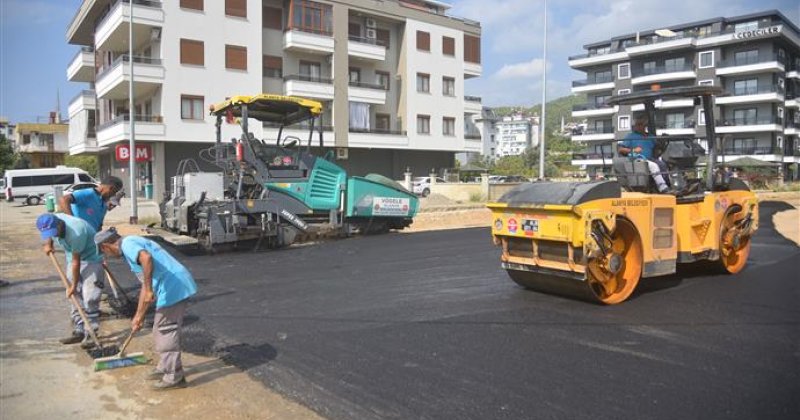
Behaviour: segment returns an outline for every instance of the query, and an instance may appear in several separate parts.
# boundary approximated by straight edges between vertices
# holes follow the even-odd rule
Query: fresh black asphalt
[[[800,418],[800,249],[776,233],[771,221],[772,214],[787,207],[784,203],[762,202],[760,230],[754,238],[749,266],[737,276],[710,275],[697,267],[684,268],[677,276],[644,280],[634,298],[621,305],[603,306],[525,290],[515,285],[499,267],[499,250],[493,246],[487,228],[361,237],[278,251],[254,252],[243,251],[207,256],[179,256],[196,276],[201,292],[189,311],[185,347],[190,351],[219,355],[273,389],[331,419],[441,419],[760,418]]]

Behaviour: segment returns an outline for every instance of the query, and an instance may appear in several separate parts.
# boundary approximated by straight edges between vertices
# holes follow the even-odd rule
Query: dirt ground
[[[98,418],[105,419],[259,419],[321,419],[319,415],[275,393],[237,369],[217,359],[183,353],[189,388],[163,392],[150,391],[144,377],[152,366],[139,366],[93,373],[91,358],[76,346],[63,346],[56,340],[68,332],[67,310],[63,290],[49,261],[42,252],[33,221],[43,207],[33,208],[2,202],[0,206],[0,279],[9,283],[0,290],[0,419]],[[491,218],[484,205],[477,203],[454,203],[442,197],[429,197],[422,201],[422,210],[409,231],[489,226]],[[767,193],[758,195],[761,200],[782,200],[795,208],[777,214],[774,219],[780,233],[800,245],[800,193]],[[128,321],[120,319],[104,319],[101,328],[101,341],[120,342],[129,326]],[[128,351],[143,351],[152,358],[152,340],[146,328],[134,340]],[[125,234],[138,233],[142,228],[122,223],[123,213],[108,218]]]

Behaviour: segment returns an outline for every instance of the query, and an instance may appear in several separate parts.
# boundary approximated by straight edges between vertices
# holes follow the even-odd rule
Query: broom
[[[149,360],[144,354],[140,352],[127,355],[125,354],[125,350],[131,341],[134,335],[134,331],[132,330],[123,344],[119,352],[114,356],[98,358],[94,360],[94,371],[100,371],[133,366],[147,364]]]

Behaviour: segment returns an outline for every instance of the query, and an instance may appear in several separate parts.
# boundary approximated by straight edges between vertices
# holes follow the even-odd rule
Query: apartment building
[[[611,96],[651,89],[657,83],[661,88],[698,85],[711,85],[723,87],[728,95],[717,98],[713,116],[708,116],[691,100],[673,100],[656,103],[658,134],[700,138],[705,136],[705,120],[714,117],[718,134],[723,140],[719,160],[728,162],[744,156],[775,163],[786,179],[798,179],[800,114],[798,98],[800,94],[800,29],[778,11],[772,10],[729,18],[721,17],[625,35],[585,45],[586,53],[568,58],[572,68],[586,73],[586,79],[573,82],[572,93],[586,93],[587,104],[574,107],[572,117],[586,118],[586,128],[573,134],[571,140],[586,143],[586,150],[573,155],[573,164],[585,167],[590,175],[609,167],[615,150],[612,140],[621,139],[630,132],[631,122],[636,112],[643,110],[641,106],[609,106],[605,103]]]
[[[15,131],[16,125],[10,122],[8,118],[4,116],[0,116],[0,133],[8,139],[8,141],[13,142],[15,141]]]
[[[427,173],[432,168],[453,168],[455,152],[480,151],[482,141],[466,134],[466,122],[481,112],[480,99],[465,95],[464,80],[481,76],[479,23],[447,15],[448,4],[430,0],[365,0],[331,1],[289,0],[183,0],[169,1],[139,0],[83,0],[68,28],[66,41],[79,47],[66,72],[69,80],[87,85],[70,103],[70,153],[98,153],[102,172],[126,176],[127,163],[115,161],[115,148],[128,142],[130,115],[135,119],[135,140],[148,147],[150,160],[137,164],[137,192],[147,183],[155,183],[155,197],[160,197],[181,158],[194,158],[214,141],[214,120],[207,115],[209,106],[233,95],[249,95],[264,92],[306,97],[323,102],[324,151],[335,150],[339,163],[355,175],[375,172],[399,179],[407,166],[417,173]],[[254,136],[276,141],[277,128],[250,125]],[[128,110],[129,62],[134,61],[134,110]],[[223,126],[223,139],[241,135],[235,125]],[[133,57],[129,57],[128,28],[132,23],[134,34]],[[203,169],[216,169],[200,161]],[[283,135],[302,134],[290,130]]]
[[[64,164],[64,160],[68,150],[68,124],[61,123],[56,112],[51,112],[48,123],[17,123],[14,135],[15,150],[27,158],[30,168],[46,168]]]
[[[481,149],[477,151],[457,153],[455,158],[463,165],[467,165],[474,157],[487,157],[494,160],[497,146],[496,139],[497,131],[496,124],[499,120],[493,109],[484,106],[479,114],[466,114],[470,117],[465,118],[465,140],[481,140]],[[481,98],[474,98],[479,102]]]
[[[520,115],[513,115],[501,118],[496,124],[498,144],[495,155],[497,158],[520,155],[528,148],[538,146],[539,133],[538,118],[531,118]]]

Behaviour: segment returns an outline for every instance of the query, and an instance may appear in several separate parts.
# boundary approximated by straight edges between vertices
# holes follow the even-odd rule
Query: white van
[[[63,166],[58,166],[54,168],[7,170],[3,178],[2,187],[7,201],[12,201],[16,198],[24,198],[27,205],[36,205],[41,202],[45,194],[52,193],[57,185],[63,188],[81,182],[98,182],[82,169]]]

